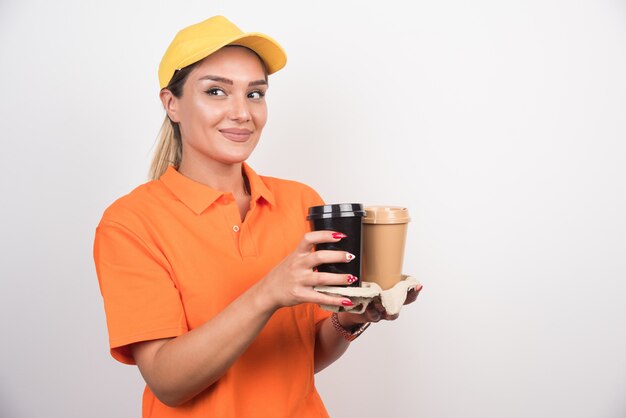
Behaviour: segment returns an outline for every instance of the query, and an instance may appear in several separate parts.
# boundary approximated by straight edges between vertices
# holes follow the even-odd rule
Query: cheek
[[[255,124],[258,129],[262,129],[265,125],[267,120],[267,108],[264,106],[255,111],[254,116]]]
[[[199,100],[189,104],[184,113],[187,125],[189,129],[201,129],[207,125],[217,124],[223,117],[223,111],[219,106],[211,105]]]

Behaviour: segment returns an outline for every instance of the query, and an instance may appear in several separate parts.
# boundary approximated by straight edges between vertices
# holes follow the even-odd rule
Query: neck
[[[183,158],[178,169],[179,173],[193,180],[206,185],[216,190],[233,193],[234,196],[247,194],[247,190],[244,179],[242,163],[229,164],[225,164],[213,161],[202,161],[202,163],[195,163],[189,159]]]

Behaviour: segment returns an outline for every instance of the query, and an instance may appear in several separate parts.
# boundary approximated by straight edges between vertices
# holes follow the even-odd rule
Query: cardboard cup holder
[[[400,281],[390,289],[384,290],[377,284],[372,282],[362,282],[362,287],[322,286],[318,286],[314,288],[318,292],[341,298],[347,298],[351,300],[354,305],[349,307],[326,305],[320,305],[323,309],[334,312],[342,312],[363,313],[369,304],[377,298],[380,298],[381,302],[387,313],[394,315],[399,313],[406,299],[408,291],[419,287],[420,283],[413,277],[406,275],[402,275],[402,280]]]

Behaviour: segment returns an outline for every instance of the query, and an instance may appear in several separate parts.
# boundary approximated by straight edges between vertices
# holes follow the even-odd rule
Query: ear
[[[160,92],[160,98],[166,112],[171,121],[177,123],[181,122],[178,116],[178,110],[179,104],[178,99],[174,96],[170,90],[163,88]]]

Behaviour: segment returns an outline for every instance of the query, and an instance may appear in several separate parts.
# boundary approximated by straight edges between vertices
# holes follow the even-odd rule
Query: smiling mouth
[[[227,129],[222,129],[218,131],[226,138],[232,141],[237,142],[244,142],[248,140],[252,135],[252,131],[248,129],[229,128]]]

